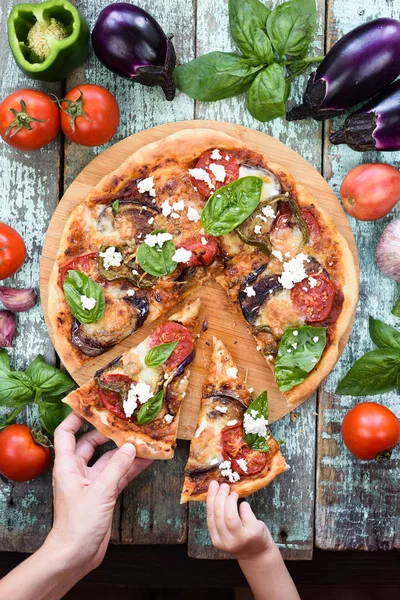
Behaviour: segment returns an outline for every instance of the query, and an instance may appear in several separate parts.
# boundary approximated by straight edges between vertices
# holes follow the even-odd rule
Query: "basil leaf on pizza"
[[[212,194],[202,212],[202,224],[205,232],[215,236],[219,236],[232,231],[246,219],[255,209],[259,204],[263,182],[261,178],[252,176],[246,176],[220,188]]]
[[[161,389],[156,395],[149,399],[146,403],[142,405],[137,415],[137,421],[138,425],[144,425],[149,423],[153,421],[157,416],[161,410],[163,400],[164,396],[164,389]]]
[[[275,363],[275,377],[280,391],[285,392],[302,383],[310,372],[316,365],[319,361],[326,345],[326,328],[322,327],[303,326],[295,328],[289,328],[285,330],[281,340]]]
[[[267,391],[264,391],[250,404],[245,413],[243,422],[244,436],[245,441],[250,448],[263,452],[269,452],[270,449],[267,440],[269,435],[268,426],[268,402]]]
[[[358,396],[382,394],[393,390],[399,386],[400,362],[400,349],[384,348],[379,349],[368,352],[355,362],[343,379],[339,383],[336,389],[336,393],[340,395],[349,395]]]
[[[161,277],[171,273],[177,268],[177,263],[172,258],[177,250],[171,241],[172,235],[163,230],[157,230],[146,236],[145,240],[139,247],[137,255],[137,261],[142,270],[151,275],[157,277]]]
[[[104,316],[105,310],[105,299],[103,290],[96,282],[84,273],[74,270],[69,270],[64,282],[64,291],[67,302],[72,314],[80,323],[87,324],[93,323],[98,321]]]
[[[159,366],[163,364],[171,355],[174,350],[178,344],[178,341],[174,341],[165,343],[152,347],[146,355],[144,361],[147,367],[154,368]]]

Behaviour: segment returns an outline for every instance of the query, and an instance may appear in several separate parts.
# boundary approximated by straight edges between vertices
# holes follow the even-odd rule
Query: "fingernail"
[[[136,449],[134,445],[130,443],[125,443],[120,449],[120,451],[126,454],[131,457],[134,457],[136,454]]]
[[[214,490],[218,489],[219,485],[217,481],[216,480],[212,480],[209,485],[209,489],[210,491],[214,491]]]

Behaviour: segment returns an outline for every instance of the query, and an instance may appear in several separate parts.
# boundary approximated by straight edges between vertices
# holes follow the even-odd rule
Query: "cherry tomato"
[[[19,233],[14,229],[6,224],[0,222],[0,281],[14,274],[24,263],[26,256],[26,248],[23,240]]]
[[[123,410],[121,398],[118,392],[107,391],[99,387],[98,389],[99,397],[105,408],[121,419],[124,420],[129,420],[125,414]]]
[[[120,116],[118,104],[113,95],[102,86],[90,84],[84,84],[72,89],[61,102],[61,127],[65,136],[74,142],[84,146],[96,146],[104,144],[112,138],[118,128]]]
[[[320,322],[327,319],[333,307],[335,296],[335,287],[328,277],[322,273],[310,273],[307,279],[295,284],[291,291],[291,298],[293,303],[302,313],[305,317],[305,323],[311,323]]]
[[[368,163],[357,166],[348,172],[343,181],[340,189],[340,193],[345,210],[352,216],[363,221],[371,221],[379,219],[388,214],[394,207],[400,199],[400,173],[398,169],[390,165],[381,163]]]
[[[355,456],[360,459],[367,460],[371,460],[376,458],[381,454],[391,450],[400,442],[400,422],[394,413],[383,405],[372,402],[362,402],[351,409],[344,418],[342,425],[342,437],[345,444],[349,451]]]
[[[259,472],[265,467],[267,459],[266,454],[259,451],[251,449],[246,443],[243,436],[243,425],[240,423],[236,425],[224,428],[221,432],[222,453],[225,460],[231,460],[232,469],[242,475],[251,475]],[[237,461],[240,459],[245,459],[247,464],[247,471],[243,471]]]
[[[97,254],[95,252],[84,255],[82,255],[71,260],[68,264],[61,268],[60,273],[60,282],[62,286],[69,270],[76,270],[84,273],[94,279],[98,276],[98,271],[96,258]]]
[[[214,186],[211,190],[208,183],[202,180],[191,177],[192,185],[197,188],[198,192],[203,196],[207,198],[217,189],[238,179],[239,175],[239,163],[235,157],[224,151],[219,151],[222,158],[216,159],[212,158],[211,156],[215,150],[211,150],[202,155],[196,164],[195,169],[203,169],[209,175],[211,183]],[[210,166],[212,164],[224,166],[224,171],[226,175],[223,181],[218,181]]]
[[[180,324],[170,321],[159,325],[155,330],[150,337],[150,348],[162,344],[175,341],[178,341],[178,344],[173,351],[170,357],[165,362],[162,367],[166,370],[171,370],[179,365],[190,355],[193,350],[194,346],[190,333],[187,328]]]
[[[193,266],[208,266],[214,261],[219,249],[218,243],[215,237],[209,234],[201,235],[200,234],[191,237],[178,244],[176,248],[184,248],[187,250],[192,252],[192,255],[187,263],[183,263],[188,267]],[[206,243],[202,244],[204,240]]]
[[[318,236],[320,233],[320,228],[318,223],[311,211],[307,209],[300,209],[301,216],[302,216],[308,228],[310,236]]]
[[[7,427],[0,432],[0,473],[8,479],[19,482],[28,481],[37,477],[43,473],[49,468],[51,461],[51,452],[49,447],[38,444],[30,428],[22,424],[14,424]]]
[[[0,134],[6,143],[17,149],[26,151],[37,150],[53,141],[60,129],[60,116],[57,104],[48,94],[31,89],[22,89],[11,94],[0,103]]]

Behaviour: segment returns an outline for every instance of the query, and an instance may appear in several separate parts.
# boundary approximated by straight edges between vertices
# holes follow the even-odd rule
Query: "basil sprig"
[[[374,395],[385,393],[400,387],[400,332],[392,326],[370,316],[369,321],[369,330],[371,339],[378,348],[367,353],[357,360],[337,386],[336,393],[340,395],[351,395],[355,396]]]
[[[400,298],[394,307],[393,306],[392,313],[393,315],[400,318]]]
[[[164,242],[161,247],[157,244],[152,247],[144,242],[139,247],[137,255],[137,261],[143,271],[157,277],[161,277],[171,273],[176,269],[177,263],[171,259],[177,250],[171,240],[169,240]],[[166,230],[157,230],[150,233],[153,235],[166,232]]]
[[[174,341],[165,343],[155,346],[149,350],[145,357],[144,361],[147,367],[154,368],[159,366],[166,362],[166,361],[171,355],[174,350],[178,344],[178,341]]]
[[[315,31],[317,14],[315,0],[290,0],[279,5],[272,10],[259,0],[229,0],[229,23],[232,36],[242,54],[219,52],[211,52],[175,68],[174,73],[175,85],[182,91],[193,98],[202,101],[215,101],[241,94],[248,90],[247,107],[253,117],[264,122],[274,119],[285,114],[285,104],[290,92],[291,81],[311,64],[321,62],[323,57],[308,57],[307,54],[312,37]]]
[[[209,199],[202,212],[202,224],[205,232],[217,236],[233,231],[239,225],[253,212],[259,203],[263,184],[260,178],[252,176],[248,176],[239,179],[231,183],[216,190]]]
[[[87,324],[99,321],[104,316],[105,310],[105,299],[103,290],[95,281],[82,272],[74,270],[69,270],[64,282],[64,291],[67,302],[72,314],[80,323]],[[87,309],[83,308],[81,300],[82,295],[88,298],[93,298],[96,302],[95,306],[91,309]]]
[[[41,355],[37,356],[24,372],[12,370],[7,352],[0,348],[0,407],[11,409],[11,413],[4,416],[0,422],[0,429],[10,424],[27,404],[37,404],[40,420],[43,427],[52,435],[55,428],[71,410],[60,401],[65,392],[69,391],[74,385],[73,380],[67,375],[56,368],[46,363]]]
[[[144,425],[149,423],[153,421],[157,416],[161,410],[164,396],[164,389],[161,389],[156,395],[149,399],[146,403],[142,405],[137,415],[137,423],[140,425]]]
[[[308,374],[316,365],[319,361],[326,345],[326,328],[322,327],[302,326],[295,328],[290,328],[286,329],[282,337],[276,359],[275,366],[275,377],[280,391],[285,392],[300,384],[304,381]]]
[[[245,423],[247,414],[256,419],[264,418],[267,421],[269,412],[268,407],[268,402],[267,391],[264,391],[250,404],[245,413]],[[246,433],[244,428],[244,438],[246,443],[253,449],[263,452],[269,452],[270,448],[267,442],[267,438],[254,433]]]

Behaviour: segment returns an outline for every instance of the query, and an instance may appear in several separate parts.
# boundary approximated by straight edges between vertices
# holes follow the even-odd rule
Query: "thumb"
[[[131,467],[136,455],[136,449],[134,445],[126,442],[110,459],[98,478],[98,482],[103,485],[108,489],[118,489],[120,481],[128,472]]]

